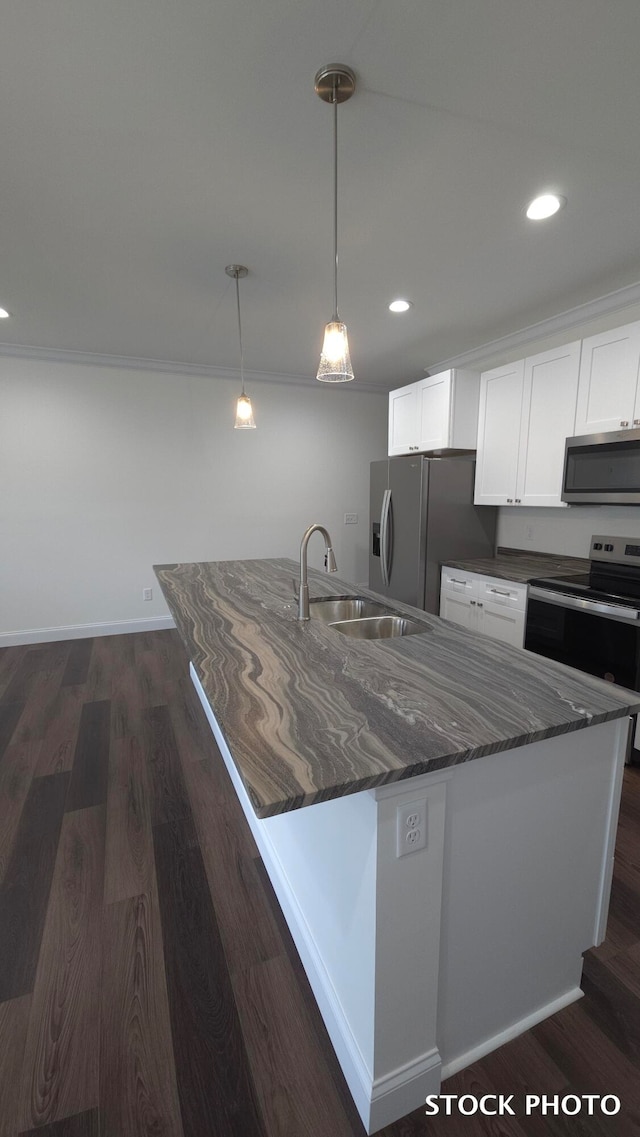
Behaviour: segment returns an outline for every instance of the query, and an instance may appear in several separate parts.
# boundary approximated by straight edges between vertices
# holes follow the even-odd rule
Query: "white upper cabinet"
[[[574,433],[581,342],[575,342],[484,373],[481,380],[475,495],[475,504],[542,506],[562,506],[561,493],[565,440]]]
[[[561,500],[562,481],[566,438],[574,434],[580,355],[580,340],[560,348],[545,352],[525,360],[523,401],[516,496],[519,504],[530,506],[566,506]]]
[[[388,439],[388,452],[390,456],[408,453],[415,449],[414,443],[417,433],[417,408],[418,404],[417,391],[417,382],[389,392]]]
[[[516,496],[516,486],[524,381],[524,359],[514,363],[486,371],[481,377],[477,447],[477,455],[474,499],[476,504],[495,505],[512,504]]]
[[[476,443],[478,404],[480,378],[478,373],[457,369],[451,369],[434,376],[430,376],[389,393],[388,452],[390,456],[421,452],[445,451],[454,449],[475,450]]]
[[[576,436],[640,427],[640,394],[639,389],[640,351],[640,322],[634,322],[610,331],[598,334],[583,340],[575,428]]]

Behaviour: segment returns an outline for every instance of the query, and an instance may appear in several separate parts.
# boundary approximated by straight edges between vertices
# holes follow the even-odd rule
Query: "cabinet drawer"
[[[480,578],[478,584],[478,597],[481,601],[522,611],[526,609],[527,585],[504,580],[497,578]]]
[[[443,567],[441,575],[441,591],[450,594],[466,595],[467,597],[475,596],[477,592],[477,582],[478,578],[475,574],[459,570]]]

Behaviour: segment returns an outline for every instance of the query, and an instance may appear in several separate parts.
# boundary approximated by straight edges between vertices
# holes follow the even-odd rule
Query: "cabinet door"
[[[633,425],[640,359],[640,322],[635,322],[610,331],[597,334],[582,341],[582,347],[575,428],[575,434],[579,435],[619,430],[623,427]]]
[[[414,383],[389,392],[388,441],[388,456],[403,455],[418,449],[418,441],[419,425],[417,420],[418,402],[418,383]]]
[[[549,506],[566,507],[561,497],[565,444],[566,438],[574,435],[580,354],[580,340],[560,348],[545,352],[525,360],[524,383],[517,484],[515,503],[529,506]]]
[[[477,621],[475,597],[477,590],[477,579],[467,572],[444,566],[441,570],[440,604],[439,613],[440,617],[465,627],[475,629]]]
[[[524,643],[524,636],[525,616],[524,612],[484,601],[478,603],[478,630],[491,638],[522,648]]]
[[[477,604],[464,594],[441,593],[440,617],[471,630],[477,630]]]
[[[447,371],[435,376],[428,377],[418,382],[417,386],[418,412],[418,444],[421,451],[440,449],[450,447],[450,417],[452,386],[452,371]]]
[[[515,500],[524,374],[524,359],[483,373],[481,377],[475,487],[474,500],[476,504],[497,505],[513,504]]]

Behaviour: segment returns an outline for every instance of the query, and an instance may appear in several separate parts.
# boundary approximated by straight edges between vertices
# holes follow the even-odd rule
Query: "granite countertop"
[[[350,640],[320,620],[298,621],[291,585],[299,566],[291,559],[157,565],[155,571],[172,614],[258,817],[265,817],[445,767],[622,716],[640,709],[640,695],[472,632],[393,600],[392,607],[422,621],[426,633],[380,641]],[[310,596],[367,595],[380,598],[332,576],[309,570]]]
[[[449,567],[522,583],[537,577],[553,577],[561,575],[588,573],[590,566],[590,559],[564,556],[559,554],[537,553],[523,550],[499,547],[494,557],[477,558],[464,560],[448,560],[442,563]]]

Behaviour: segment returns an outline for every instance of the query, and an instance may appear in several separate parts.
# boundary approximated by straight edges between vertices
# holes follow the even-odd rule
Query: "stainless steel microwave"
[[[640,429],[626,429],[619,431],[574,437],[566,439],[562,494],[562,500],[571,503],[621,504],[640,504]]]

